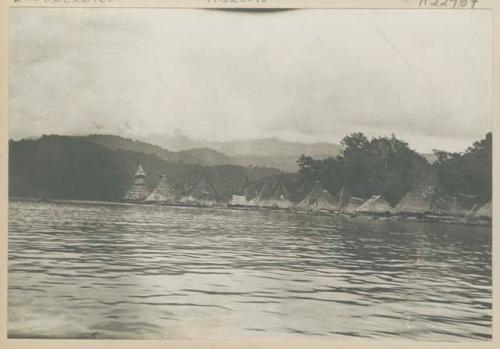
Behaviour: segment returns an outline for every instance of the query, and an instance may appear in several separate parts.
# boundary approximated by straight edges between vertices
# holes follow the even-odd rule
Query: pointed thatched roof
[[[432,174],[416,183],[413,187],[398,203],[393,210],[394,213],[421,214],[432,214],[458,216],[469,216],[473,213],[476,202],[476,197],[460,194],[447,194],[442,192],[438,189],[437,178],[435,174]]]
[[[312,189],[308,195],[298,204],[299,207],[314,210],[326,210],[333,211],[339,209],[339,204],[337,200],[326,190],[321,187],[319,182],[317,180]]]
[[[398,203],[395,207],[393,211],[397,213],[423,213],[432,212],[437,193],[437,185],[435,181],[434,177],[430,177],[418,183],[413,186],[413,187]]]
[[[347,213],[352,213],[356,212],[359,207],[365,202],[365,200],[357,197],[351,196],[349,199],[349,204],[341,211]]]
[[[135,174],[135,177],[145,177],[146,175],[146,174],[143,168],[142,169],[142,165],[139,164]]]
[[[253,185],[252,185],[249,180],[247,176],[246,178],[242,183],[238,191],[238,195],[233,195],[227,204],[230,206],[255,206],[252,200],[256,197],[255,192]]]
[[[475,203],[475,198],[462,195],[448,195],[437,195],[433,200],[431,210],[432,213],[443,215],[460,216],[466,216],[470,215],[471,210]]]
[[[216,205],[218,200],[218,196],[214,186],[205,176],[202,176],[191,190],[188,196],[181,198],[180,202],[187,205],[198,206],[212,206]]]
[[[478,209],[474,214],[475,217],[485,217],[492,218],[492,202],[491,200],[489,201]]]
[[[377,213],[383,213],[388,212],[392,209],[390,205],[385,198],[381,195],[374,195],[360,206],[357,208],[356,212]]]
[[[269,200],[265,203],[265,207],[269,207],[285,209],[289,208],[293,206],[291,202],[288,198],[288,192],[285,186],[281,180],[276,184],[276,185],[272,196],[270,200]]]
[[[285,209],[293,206],[288,197],[288,192],[281,178],[273,185],[269,179],[265,181],[262,188],[257,196],[252,200],[250,200],[249,205],[254,206],[272,208],[281,208]]]
[[[149,192],[146,186],[144,178],[145,178],[146,174],[141,165],[139,165],[135,173],[135,178],[133,183],[128,191],[124,194],[123,200],[128,201],[142,201],[147,198]]]
[[[345,213],[354,213],[366,200],[356,197],[352,196],[350,190],[345,186],[343,186],[340,191],[338,195],[338,199],[339,211]]]
[[[346,211],[351,199],[351,193],[349,189],[345,186],[342,186],[341,190],[339,191],[338,198],[338,203],[339,209],[342,213]]]
[[[255,188],[249,180],[247,176],[246,178],[241,185],[238,191],[238,195],[243,196],[245,197],[247,201],[249,201],[256,197],[256,193]]]
[[[167,175],[160,174],[160,180],[158,185],[152,193],[146,198],[146,202],[154,202],[168,204],[173,204],[177,203],[179,199],[179,195],[177,191],[173,185],[169,181]]]
[[[267,202],[271,200],[273,195],[273,186],[269,180],[266,180],[263,185],[260,191],[256,197],[250,201],[250,204],[254,206],[264,207],[267,203]]]

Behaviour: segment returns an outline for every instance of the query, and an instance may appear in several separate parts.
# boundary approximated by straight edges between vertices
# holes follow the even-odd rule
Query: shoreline
[[[378,220],[402,221],[417,222],[430,222],[451,224],[492,227],[492,219],[485,217],[474,217],[445,215],[433,213],[410,213],[382,212],[346,212],[319,210],[318,211],[293,208],[288,208],[284,209],[280,208],[249,206],[241,206],[222,204],[220,205],[208,206],[181,204],[167,204],[144,202],[110,201],[88,200],[62,199],[43,199],[19,197],[9,197],[8,201],[21,202],[50,203],[101,204],[133,205],[156,206],[164,206],[177,207],[232,210],[245,211],[272,212],[284,212],[305,215],[358,218],[364,218]]]

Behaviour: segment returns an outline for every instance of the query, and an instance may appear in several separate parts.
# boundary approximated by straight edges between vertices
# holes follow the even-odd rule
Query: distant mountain
[[[184,136],[165,136],[166,144],[170,144],[176,150],[166,149],[159,145],[113,135],[91,135],[76,137],[105,147],[112,150],[120,150],[144,153],[154,155],[167,162],[180,162],[190,164],[199,164],[207,166],[224,165],[235,165],[273,168],[288,172],[296,172],[298,168],[297,160],[302,153],[317,159],[322,159],[332,156],[336,156],[340,151],[340,146],[328,143],[315,143],[311,144],[281,141],[276,139],[267,139],[224,142],[211,142],[191,139]],[[422,154],[431,164],[435,159],[434,154]],[[205,145],[202,147],[189,148],[194,145]],[[184,150],[177,150],[183,147],[190,147]]]
[[[195,148],[189,148],[185,150],[175,151],[165,149],[161,146],[148,143],[144,141],[140,141],[113,135],[90,135],[76,137],[105,147],[112,150],[121,150],[144,153],[154,155],[163,160],[169,162],[181,162],[191,164],[212,165],[221,165],[225,164],[234,165],[274,168],[288,172],[296,172],[298,169],[297,160],[302,153],[295,154],[293,149],[302,150],[308,154],[307,149],[308,144],[301,148],[299,143],[291,143],[279,141],[285,145],[281,151],[275,151],[274,154],[280,154],[292,153],[292,155],[262,155],[244,154],[244,149],[254,150],[258,153],[264,153],[264,149],[267,143],[270,149],[276,147],[276,140],[267,140],[247,142],[232,142],[235,149],[238,148],[243,154],[238,154],[234,150],[230,151],[230,143],[219,144],[212,142],[205,142],[224,149],[235,155],[227,155],[220,151],[205,147]],[[190,143],[186,138],[180,137],[181,142],[174,146],[175,149],[179,149],[179,144],[185,146],[196,145],[200,143],[195,141]],[[324,158],[328,156],[324,153],[323,156],[316,156],[316,158]],[[262,147],[261,151],[258,147]]]
[[[280,171],[276,169],[231,165],[203,166],[199,164],[197,159],[190,158],[190,153],[173,154],[160,148],[114,136],[96,137],[44,136],[35,140],[9,141],[9,197],[16,197],[97,200],[113,201],[120,200],[133,181],[133,176],[140,163],[146,172],[146,184],[151,191],[158,183],[160,173],[166,174],[179,191],[184,192],[203,175],[211,179],[222,201],[228,200],[231,195],[238,192],[241,185],[247,178],[252,182],[259,183],[266,177],[280,175]],[[170,158],[175,159],[192,159],[195,163],[168,161],[163,158]],[[136,144],[135,149],[131,144]]]
[[[145,142],[153,144],[172,151],[179,151],[191,149],[196,148],[209,148],[216,149],[211,147],[212,143],[202,140],[195,140],[190,138],[183,135],[174,135],[160,134],[157,134],[144,137],[134,137]]]
[[[159,146],[140,141],[113,135],[91,135],[87,136],[80,136],[74,137],[100,145],[112,150],[121,150],[135,152],[139,152],[154,155],[163,160],[169,162],[181,162],[189,164],[199,164],[208,166],[221,165],[235,165],[273,168],[289,172],[294,172],[298,170],[296,162],[299,157],[294,155],[288,156],[277,156],[273,157],[267,156],[243,155],[235,156],[229,156],[223,153],[210,148],[190,148],[186,150],[176,151],[167,150]]]
[[[140,138],[143,141],[160,146],[166,149],[177,151],[193,148],[210,148],[230,156],[248,155],[262,157],[287,157],[294,156],[298,158],[303,153],[315,158],[325,158],[329,156],[337,156],[342,146],[330,143],[310,143],[290,142],[272,138],[245,140],[241,140],[222,142],[217,142],[201,140],[194,140],[182,135],[174,135],[158,134]]]
[[[238,156],[233,156],[235,163],[242,166],[253,166],[275,168],[288,172],[295,172],[299,169],[297,161],[298,157],[294,155],[290,156],[276,156],[272,157],[268,156],[244,155],[240,155]]]
[[[341,148],[339,145],[328,143],[309,143],[290,142],[272,138],[221,142],[208,141],[199,139],[197,140],[181,135],[174,135],[158,134],[141,138],[142,141],[150,143],[172,151],[176,151],[195,157],[206,159],[212,159],[216,164],[225,163],[236,164],[246,166],[260,166],[277,168],[289,172],[294,172],[298,170],[297,161],[301,154],[306,154],[316,159],[322,159],[339,154]],[[215,153],[208,153],[207,148],[217,152]],[[185,153],[182,151],[189,151]]]
[[[178,151],[177,155],[182,158],[196,159],[197,163],[208,165],[236,164],[237,162],[236,160],[222,153],[209,148],[194,148],[186,150]]]
[[[188,153],[180,154],[179,153],[167,150],[159,146],[115,135],[90,135],[88,136],[83,136],[75,137],[89,142],[98,144],[112,150],[122,150],[136,152],[141,152],[147,154],[155,155],[161,159],[168,162],[200,163],[200,159]]]

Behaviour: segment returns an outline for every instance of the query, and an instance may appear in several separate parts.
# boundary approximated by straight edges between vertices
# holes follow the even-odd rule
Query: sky
[[[276,137],[287,141],[339,143],[344,134],[363,132],[370,137],[394,134],[422,153],[434,149],[461,151],[492,129],[492,32],[490,11],[356,10],[301,10],[270,12],[250,12],[189,9],[84,9],[17,8],[10,11],[9,137],[16,139],[51,134],[69,135],[99,133],[136,137],[165,133],[217,141]]]

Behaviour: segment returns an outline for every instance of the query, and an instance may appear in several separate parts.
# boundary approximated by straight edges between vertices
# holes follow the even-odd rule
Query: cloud
[[[393,133],[404,135],[422,151],[437,148],[459,150],[491,130],[491,22],[487,11],[305,10],[262,13],[198,10],[106,9],[20,9],[12,9],[11,33],[10,136],[15,138],[51,133],[76,134],[99,132],[129,135],[180,132],[190,136],[218,140],[241,138],[273,137],[305,141],[338,141],[344,134],[360,130],[374,136]]]

